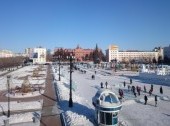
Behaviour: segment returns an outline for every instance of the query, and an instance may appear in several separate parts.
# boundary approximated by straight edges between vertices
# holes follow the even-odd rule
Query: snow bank
[[[10,109],[11,111],[26,110],[31,110],[35,109],[38,110],[42,109],[42,101],[37,101],[25,102],[21,102],[11,101],[10,104]],[[8,103],[6,102],[0,102],[0,112],[5,111],[9,110],[8,109]]]
[[[10,99],[11,98],[26,98],[31,97],[40,96],[38,95],[44,94],[44,90],[41,90],[40,92],[38,91],[31,92],[25,93],[17,93],[13,94],[15,93],[9,94]],[[8,97],[8,93],[4,96]],[[39,93],[41,92],[41,94]]]
[[[38,84],[45,84],[46,74],[46,67],[45,65],[43,69],[42,70],[44,71],[39,71],[40,77],[32,77],[33,73],[33,70],[39,67],[37,66],[27,66],[22,68],[12,72],[8,74],[9,75],[11,75],[10,83],[10,87],[13,88],[15,88],[17,86],[21,87],[22,83],[23,83],[24,79],[24,77],[28,76],[28,79],[31,85]],[[7,89],[7,74],[6,76],[0,77],[0,90],[5,90]],[[21,79],[22,77],[23,79]]]
[[[57,84],[56,87],[57,87],[58,95],[60,101],[60,105],[64,113],[64,115],[66,122],[68,126],[82,126],[80,125],[93,126],[94,124],[92,123],[94,112],[93,114],[92,105],[91,107],[89,103],[88,105],[88,101],[81,97],[73,91],[72,92],[72,96],[74,100],[73,103],[73,107],[71,108],[68,107],[69,91],[69,81],[65,78],[61,78],[61,81],[58,81],[53,84]],[[56,80],[57,78],[57,74],[55,72],[54,76]],[[55,69],[52,70],[55,71]]]
[[[8,118],[5,116],[1,116],[0,119],[0,125],[4,125],[4,121],[6,120],[10,120],[9,121],[10,126],[11,124],[15,124],[27,122],[33,122],[33,118],[35,118],[35,114],[34,113],[36,112],[26,112],[28,113],[19,114],[15,114],[10,116],[10,118]],[[35,113],[39,113],[41,112],[37,112]]]

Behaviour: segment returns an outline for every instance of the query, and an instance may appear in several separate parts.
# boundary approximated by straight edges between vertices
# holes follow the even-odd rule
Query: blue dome
[[[116,93],[114,93],[111,91],[107,89],[102,89],[98,91],[97,92],[95,96],[94,96],[92,100],[93,100],[93,104],[97,106],[106,107],[110,107],[108,108],[112,107],[110,108],[114,107],[122,105],[121,104],[118,98],[115,94]]]

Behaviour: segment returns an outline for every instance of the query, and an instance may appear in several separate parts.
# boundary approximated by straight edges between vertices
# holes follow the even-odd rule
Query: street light
[[[10,90],[10,85],[9,81],[11,76],[9,75],[7,75],[7,82],[8,94],[8,117],[10,117],[10,94],[9,96]]]
[[[117,64],[117,59],[115,57],[115,73],[117,70],[116,71]]]
[[[74,55],[73,57],[71,52],[70,56],[67,56],[67,57],[70,61],[70,92],[69,97],[70,95],[69,100],[69,107],[73,107],[72,93],[72,77],[73,67],[73,63],[72,62],[74,58]]]
[[[61,55],[58,55],[57,58],[59,62],[59,82],[61,80],[60,75],[60,63]]]

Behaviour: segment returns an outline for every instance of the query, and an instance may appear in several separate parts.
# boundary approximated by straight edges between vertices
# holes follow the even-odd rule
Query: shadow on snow
[[[95,124],[94,119],[95,111],[93,109],[89,108],[88,107],[73,101],[73,107],[69,107],[69,101],[64,100],[59,102],[60,106],[62,106],[62,108],[63,112],[70,111],[74,113],[77,113],[78,115],[82,115],[86,117],[88,120],[89,118],[89,121],[93,123],[94,124]]]

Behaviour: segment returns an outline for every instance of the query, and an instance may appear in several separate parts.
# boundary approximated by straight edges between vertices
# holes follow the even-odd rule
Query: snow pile
[[[74,100],[73,103],[73,107],[71,108],[68,107],[69,91],[69,81],[65,78],[61,78],[61,79],[60,83],[58,80],[57,85],[58,96],[60,101],[60,105],[62,109],[64,112],[65,118],[67,125],[71,126],[74,125],[82,125],[91,126],[95,125],[90,121],[93,121],[94,110],[92,108],[89,103],[85,99],[81,97],[73,91],[72,92],[72,99]],[[55,78],[57,78],[56,75],[55,73]],[[56,82],[55,83],[56,85]]]
[[[37,101],[25,102],[21,102],[11,101],[10,104],[10,109],[11,111],[26,110],[31,110],[35,109],[39,110],[42,109],[42,101]],[[9,110],[8,109],[8,103],[6,102],[0,102],[0,108],[1,106],[0,112],[5,111]]]
[[[5,70],[4,71],[0,71],[0,75],[5,73],[9,71]]]
[[[33,116],[32,112],[27,112],[29,113],[21,114],[16,114],[10,117],[9,123],[11,124],[18,123],[28,122],[32,121]]]
[[[4,77],[0,77],[0,90],[6,90],[7,88],[7,77],[3,76]]]
[[[38,91],[31,92],[25,93],[15,93],[15,96],[14,93],[10,94],[9,95],[10,98],[26,98],[31,97],[40,96],[38,95],[44,94],[44,90],[40,90],[40,92]],[[6,97],[8,97],[8,93],[7,92]],[[40,93],[41,93],[42,94],[40,94]]]
[[[69,111],[65,112],[66,117],[65,118],[67,119],[67,123],[69,126],[73,126],[77,125],[78,126],[82,125],[89,126],[93,126],[93,124],[89,123],[88,119],[84,116],[83,115],[79,115],[76,113],[71,112],[73,111]]]
[[[168,96],[162,96],[161,99],[166,101],[170,101],[170,98],[169,100]]]
[[[38,84],[45,84],[46,72],[46,65],[42,70],[44,71],[39,71],[39,73],[40,77],[32,77],[33,73],[33,69],[34,71],[37,67],[38,69],[38,66],[28,66],[24,67],[15,71],[12,72],[8,74],[9,75],[11,75],[10,83],[10,87],[13,88],[15,88],[17,86],[21,87],[22,84],[26,76],[28,76],[28,79],[31,85]],[[7,89],[7,74],[6,76],[0,77],[0,88],[1,86],[0,90],[5,90]]]
[[[79,97],[79,96],[74,93],[76,92],[72,92],[73,100],[74,98],[73,104],[73,108],[69,108],[68,106],[69,92],[69,88],[67,87],[65,87],[64,83],[59,83],[57,84],[60,101],[61,106],[62,110],[66,113],[64,113],[67,124],[68,125],[70,126],[75,125],[80,125],[84,124],[88,126],[92,126],[93,125],[90,121],[90,120],[85,117],[91,115],[91,117],[92,117],[93,113],[93,112],[92,110],[89,114],[89,110],[88,112],[87,109],[91,109],[90,105],[86,102],[86,100],[81,97]],[[93,119],[93,118],[90,118],[92,119]]]
[[[10,118],[8,118],[5,116],[1,116],[0,121],[0,125],[4,125],[4,122],[8,120],[9,120],[9,124],[14,124],[28,122],[33,122],[33,118],[35,117],[33,113],[31,112],[26,112],[28,113],[19,114],[15,114],[10,116]]]

